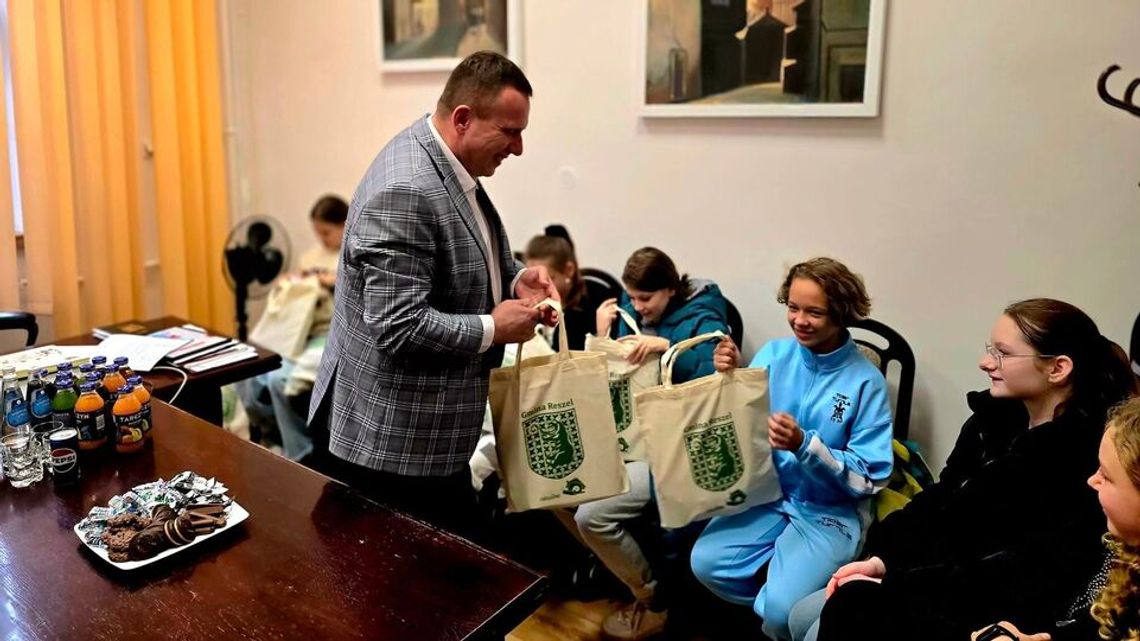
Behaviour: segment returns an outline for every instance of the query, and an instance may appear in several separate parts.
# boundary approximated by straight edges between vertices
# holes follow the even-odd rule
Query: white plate
[[[108,563],[122,570],[133,570],[150,564],[185,550],[222,533],[247,519],[251,515],[235,501],[231,503],[227,511],[227,521],[224,526],[205,536],[198,536],[189,544],[168,549],[148,559],[138,561],[116,562],[110,560],[107,548],[94,546],[87,543],[78,527],[78,522],[72,529],[88,549]]]

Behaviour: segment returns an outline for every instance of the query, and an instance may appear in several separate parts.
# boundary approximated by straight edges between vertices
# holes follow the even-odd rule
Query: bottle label
[[[142,405],[141,416],[141,424],[144,435],[150,432],[151,428],[151,405],[149,401]]]
[[[69,448],[57,448],[51,451],[50,458],[50,463],[54,474],[65,474],[72,471],[75,467],[77,463],[77,454],[76,450]]]
[[[117,443],[122,444],[130,444],[135,443],[143,439],[143,413],[141,411],[126,415],[115,414],[114,418],[114,422],[116,429],[116,435]]]
[[[8,388],[4,394],[3,407],[5,418],[17,402],[22,400],[22,397],[18,390],[13,388]]]
[[[76,427],[76,417],[74,413],[70,411],[52,411],[52,419],[67,427]]]
[[[6,421],[9,427],[14,429],[28,425],[30,422],[30,416],[26,404],[22,401],[12,405],[6,416]]]
[[[51,401],[45,390],[37,390],[33,396],[31,404],[31,414],[34,419],[45,419],[51,415]]]
[[[75,422],[79,432],[79,437],[81,441],[96,441],[106,437],[105,422],[103,412],[101,410],[93,412],[75,412]]]

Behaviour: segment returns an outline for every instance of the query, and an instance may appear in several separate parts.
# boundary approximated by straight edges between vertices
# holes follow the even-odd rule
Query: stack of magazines
[[[153,338],[170,339],[182,341],[181,345],[166,353],[162,360],[193,373],[203,372],[234,363],[255,358],[257,353],[255,348],[239,340],[222,336],[211,335],[202,328],[189,324],[160,330],[144,335]],[[107,327],[96,328],[92,333],[96,338],[106,339],[113,335],[120,336],[131,334],[143,335],[147,328],[134,320]]]

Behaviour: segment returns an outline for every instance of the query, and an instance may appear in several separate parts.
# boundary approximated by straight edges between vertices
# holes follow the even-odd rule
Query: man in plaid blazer
[[[490,369],[501,364],[502,344],[526,341],[544,316],[533,305],[558,293],[543,269],[520,269],[514,260],[498,214],[476,178],[491,175],[504,158],[523,153],[522,133],[528,122],[531,87],[523,72],[504,56],[482,51],[465,59],[451,74],[434,113],[418,120],[390,141],[376,157],[357,188],[348,215],[336,288],[335,312],[309,409],[314,429],[328,425],[329,447],[343,479],[376,499],[453,530],[475,535],[476,505],[467,465],[479,436],[484,415]]]

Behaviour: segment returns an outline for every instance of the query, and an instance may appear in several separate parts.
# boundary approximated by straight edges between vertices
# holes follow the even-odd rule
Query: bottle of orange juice
[[[113,407],[113,411],[116,439],[116,451],[123,454],[138,452],[144,447],[144,440],[142,422],[142,406],[138,399],[133,393],[133,387],[125,383],[118,391],[118,395]]]
[[[135,376],[135,372],[129,367],[129,357],[124,356],[121,356],[114,358],[113,363],[118,369],[126,381],[129,381],[131,377]]]
[[[150,439],[152,436],[151,430],[152,426],[151,411],[151,396],[149,392],[143,384],[141,376],[135,375],[127,379],[128,384],[132,386],[134,395],[139,401],[141,405],[143,434],[145,439]]]
[[[100,392],[106,402],[106,421],[109,426],[113,426],[114,422],[113,409],[119,390],[126,385],[126,381],[115,365],[106,365],[103,369]]]
[[[105,404],[102,398],[95,390],[95,382],[86,382],[81,385],[81,394],[74,404],[75,425],[79,432],[79,448],[84,451],[96,450],[107,443],[108,437],[105,422]],[[57,397],[63,392],[57,392]]]
[[[103,378],[103,384],[109,394],[114,398],[120,389],[128,383],[117,365],[112,364],[106,367],[106,373]]]

